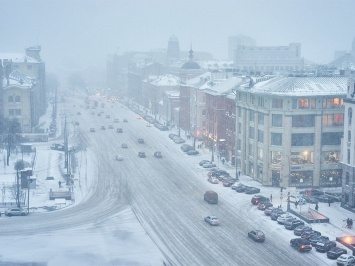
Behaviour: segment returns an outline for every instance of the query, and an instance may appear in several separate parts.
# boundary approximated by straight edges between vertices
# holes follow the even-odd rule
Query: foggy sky
[[[243,34],[254,38],[258,45],[282,46],[296,41],[302,44],[302,57],[320,63],[328,63],[333,59],[335,50],[350,50],[352,41],[355,36],[355,0],[199,0],[182,1],[156,0],[129,0],[123,1],[85,0],[0,0],[0,31],[1,35],[0,52],[15,52],[24,53],[26,47],[38,44],[42,47],[41,57],[46,63],[47,70],[54,70],[60,68],[84,68],[92,66],[104,66],[107,54],[117,52],[122,53],[126,51],[146,51],[159,48],[166,49],[169,37],[174,34],[179,38],[180,50],[189,50],[191,42],[194,51],[208,51],[217,59],[226,59],[228,52],[228,36]]]

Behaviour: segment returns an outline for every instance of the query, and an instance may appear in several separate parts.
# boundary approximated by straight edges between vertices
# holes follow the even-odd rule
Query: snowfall
[[[13,237],[8,235],[0,237],[0,265],[48,265],[52,266],[67,265],[112,265],[112,261],[116,261],[116,265],[163,265],[165,260],[163,253],[164,247],[158,247],[149,236],[131,209],[127,207],[115,216],[105,221],[102,227],[118,230],[122,236],[121,241],[118,241],[109,235],[105,235],[105,240],[94,234],[88,234],[86,228],[62,228],[48,234],[35,232],[31,235],[26,235]],[[85,184],[75,181],[73,188],[75,196],[75,201],[67,201],[63,204],[50,200],[48,196],[50,189],[57,191],[66,189],[63,173],[65,173],[63,152],[50,150],[50,144],[55,143],[63,143],[63,134],[64,117],[60,116],[58,120],[58,129],[56,138],[44,143],[32,143],[36,151],[36,158],[32,154],[24,154],[20,152],[11,154],[9,166],[6,162],[6,150],[2,150],[0,167],[2,194],[2,203],[14,201],[14,197],[9,188],[10,184],[16,182],[16,173],[14,169],[15,161],[22,160],[30,162],[34,161],[33,171],[36,182],[36,189],[30,189],[30,215],[45,215],[51,208],[55,208],[54,212],[59,212],[63,209],[78,205],[90,195],[95,178],[95,162],[93,154],[90,155],[90,146],[88,149],[89,159],[80,163],[80,168],[87,173],[80,172],[87,178]],[[319,212],[330,218],[330,223],[311,225],[316,230],[321,231],[323,235],[328,235],[332,241],[338,236],[352,235],[354,230],[343,228],[344,220],[349,217],[354,218],[354,214],[340,207],[340,203],[333,203],[329,206],[325,203],[319,203]],[[247,176],[241,175],[240,183],[261,188],[263,195],[268,196],[273,195],[273,206],[281,205],[286,210],[285,194],[289,192],[293,194],[299,193],[293,188],[286,188],[282,197],[279,188],[265,187]],[[229,188],[225,188],[221,184],[215,185],[210,186],[225,200],[235,203],[235,192]],[[198,165],[199,160],[212,159],[209,149],[203,149],[201,156],[189,160],[185,157],[175,158],[184,162]],[[216,157],[217,166],[228,171],[232,176],[236,174],[235,168],[227,162],[224,164]],[[49,103],[47,114],[41,118],[41,122],[50,123],[52,107]],[[27,217],[7,217],[3,214],[0,218],[0,224],[7,219],[23,219],[25,225]],[[97,250],[96,242],[105,242],[106,250]],[[160,141],[165,141],[167,145],[173,145],[167,136]],[[308,208],[314,208],[314,205],[307,205],[300,206],[304,210]],[[75,138],[75,131],[71,131],[69,140]],[[277,223],[269,222],[268,225],[278,227]],[[62,188],[59,188],[58,181],[62,181]],[[289,237],[285,233],[285,241],[289,241]],[[330,265],[335,265],[334,261],[328,260]],[[54,180],[47,180],[47,177],[54,177]],[[2,215],[6,208],[0,208]],[[260,212],[260,216],[264,215],[260,210],[254,210]],[[167,131],[167,135],[173,131]],[[339,242],[337,246],[343,246]],[[324,257],[324,253],[318,255]],[[223,217],[220,218],[223,224]]]

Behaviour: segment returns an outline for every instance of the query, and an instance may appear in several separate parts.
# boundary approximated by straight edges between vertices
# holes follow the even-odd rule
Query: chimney
[[[30,47],[26,49],[26,55],[38,61],[39,62],[41,62],[40,54],[39,54],[41,50],[41,46],[37,45],[36,46]]]

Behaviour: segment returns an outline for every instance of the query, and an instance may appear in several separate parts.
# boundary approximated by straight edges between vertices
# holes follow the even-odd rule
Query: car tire
[[[25,216],[25,213],[20,214],[23,216]]]
[[[6,215],[9,217],[13,216],[9,213],[9,214]]]

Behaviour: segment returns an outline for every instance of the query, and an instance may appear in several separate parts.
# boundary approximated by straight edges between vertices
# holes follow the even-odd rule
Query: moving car
[[[110,115],[107,115],[104,117],[109,118],[110,118]]]
[[[199,162],[199,165],[202,166],[206,163],[213,163],[211,161],[207,160],[203,160]]]
[[[290,239],[290,245],[294,248],[301,252],[311,251],[312,249],[312,247],[309,241],[305,239],[301,238]]]
[[[259,242],[264,242],[265,240],[265,234],[260,230],[253,230],[249,232],[248,233],[248,237],[253,239],[254,241]]]
[[[355,256],[350,255],[346,254],[342,254],[344,255],[340,255],[337,259],[337,265],[340,266],[347,266],[354,265],[355,261]]]
[[[343,248],[338,247],[334,247],[330,249],[327,253],[327,257],[330,259],[336,259],[340,256],[344,254],[347,254],[347,250]]]
[[[247,187],[244,192],[246,194],[253,194],[260,193],[260,189],[255,187]]]
[[[109,125],[108,127],[109,129],[113,129],[113,125]]]
[[[117,130],[117,133],[123,133],[123,129],[121,128],[117,128],[116,132]]]
[[[215,191],[209,190],[204,193],[204,200],[211,204],[217,204],[218,202],[218,195]]]
[[[116,160],[119,161],[123,161],[123,157],[119,155],[116,155]]]
[[[141,158],[145,158],[146,156],[145,152],[138,152],[138,156]]]
[[[23,216],[28,215],[28,213],[27,209],[17,208],[19,207],[12,207],[14,208],[10,208],[6,210],[5,211],[5,215],[10,217],[13,216]]]
[[[182,144],[184,145],[181,145],[181,150],[184,152],[188,152],[190,150],[194,150],[194,148],[190,145],[186,144]]]
[[[114,121],[114,123],[119,123],[119,119],[115,118]]]
[[[144,143],[144,139],[140,138],[138,139],[138,143],[143,144]]]
[[[193,150],[188,150],[187,153],[189,155],[196,155],[200,153],[196,150],[191,149]]]
[[[90,128],[90,132],[95,132],[95,128]]]
[[[204,218],[205,222],[209,223],[211,225],[220,225],[221,222],[219,218],[216,216],[210,215],[212,216],[208,216]]]
[[[124,148],[128,148],[128,145],[126,143],[122,143],[121,147]]]
[[[123,122],[127,122],[129,121],[125,118],[124,117]]]
[[[155,153],[154,151],[154,156],[157,158],[162,158],[162,155],[160,151],[156,151]]]
[[[101,126],[101,130],[105,130],[106,129],[105,126]]]

